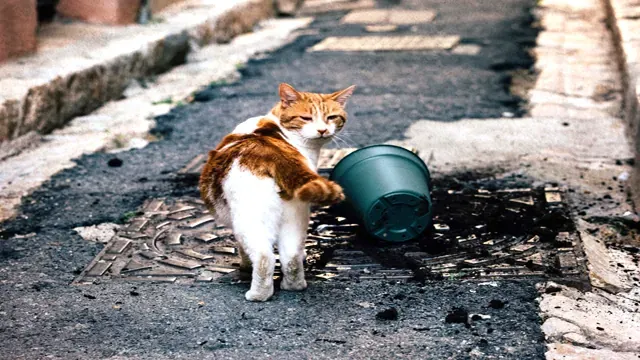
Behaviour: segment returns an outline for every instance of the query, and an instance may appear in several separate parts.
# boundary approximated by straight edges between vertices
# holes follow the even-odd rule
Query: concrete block
[[[35,50],[37,43],[36,39],[37,19],[36,0],[4,0],[0,2],[0,62],[11,57],[22,55],[31,52]]]
[[[547,360],[605,360],[609,359],[624,360],[638,360],[638,354],[630,352],[617,352],[606,349],[594,349],[584,348],[568,344],[562,344],[558,343],[549,345],[549,350],[545,355]]]
[[[183,2],[185,0],[149,0],[149,7],[152,14],[156,14],[161,11],[170,6],[177,3]]]
[[[278,14],[289,15],[294,15],[298,10],[301,6],[304,0],[275,0],[275,4],[277,9]]]
[[[57,7],[57,11],[64,16],[79,19],[87,22],[94,23],[117,25],[123,25],[135,23],[140,5],[140,1],[130,0],[103,0],[99,1],[91,0],[61,0]]]
[[[552,295],[544,294],[540,303],[540,307],[543,317],[555,317],[580,329],[579,331],[569,331],[579,333],[586,337],[591,345],[621,352],[640,352],[640,327],[637,322],[639,318],[638,314],[634,312],[632,308],[616,303],[597,293],[591,292],[584,293],[573,289],[565,289],[560,293]]]

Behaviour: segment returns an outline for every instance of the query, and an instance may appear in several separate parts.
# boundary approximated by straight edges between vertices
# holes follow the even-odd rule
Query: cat
[[[342,188],[337,184],[318,175],[316,171],[321,148],[336,134],[341,131],[347,120],[345,108],[346,102],[353,93],[355,86],[329,94],[302,92],[283,82],[279,87],[280,100],[267,115],[251,118],[240,124],[211,151],[200,177],[199,186],[202,198],[209,209],[219,222],[230,225],[239,244],[242,269],[251,270],[252,278],[250,289],[244,294],[248,301],[266,301],[274,294],[273,275],[275,263],[274,244],[278,247],[283,276],[281,286],[282,290],[301,291],[307,288],[303,266],[305,255],[304,247],[310,215],[310,204],[330,205],[345,200]]]

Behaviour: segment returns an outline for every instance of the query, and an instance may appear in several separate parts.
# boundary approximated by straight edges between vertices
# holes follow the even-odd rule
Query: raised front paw
[[[327,181],[326,183],[330,191],[327,192],[325,198],[318,204],[324,206],[336,204],[341,202],[346,199],[342,187],[336,183],[332,181]]]
[[[332,185],[334,189],[333,197],[331,200],[333,204],[341,202],[345,200],[345,196],[342,187],[336,183],[332,182]]]

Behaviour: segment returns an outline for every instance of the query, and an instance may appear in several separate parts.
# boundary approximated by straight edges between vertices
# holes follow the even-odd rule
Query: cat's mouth
[[[318,135],[310,139],[315,140],[331,140],[331,139],[333,136],[333,134],[328,134],[324,135]]]

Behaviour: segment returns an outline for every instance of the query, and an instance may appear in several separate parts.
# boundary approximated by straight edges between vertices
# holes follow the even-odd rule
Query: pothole
[[[309,280],[361,281],[375,279],[426,281],[448,279],[492,280],[505,279],[552,279],[556,281],[587,284],[587,280],[579,235],[570,217],[563,189],[552,185],[532,187],[532,182],[517,176],[494,178],[480,174],[470,173],[434,179],[432,195],[435,216],[433,228],[415,241],[397,244],[377,241],[367,236],[342,207],[318,208],[313,211],[305,247],[307,252],[306,269]],[[211,216],[201,200],[193,195],[176,198],[149,199],[126,226],[121,227],[105,247],[75,280],[74,284],[88,284],[106,281],[144,281],[177,283],[247,281],[247,275],[239,271],[240,257],[231,230]],[[182,183],[195,181],[204,156],[193,158],[179,173]],[[321,163],[331,167],[353,149],[327,150],[322,155]],[[279,261],[275,273],[279,278]]]

